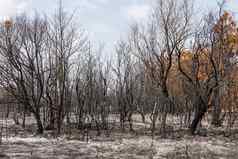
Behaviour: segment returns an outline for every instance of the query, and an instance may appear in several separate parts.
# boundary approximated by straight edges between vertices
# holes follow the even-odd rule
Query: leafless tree
[[[37,133],[43,133],[43,127],[41,119],[40,111],[42,104],[42,98],[44,94],[44,72],[45,74],[44,65],[44,61],[43,61],[45,50],[44,40],[45,40],[47,30],[47,26],[46,21],[38,16],[31,20],[26,17],[22,16],[17,18],[13,21],[11,26],[2,27],[1,51],[1,55],[3,58],[1,65],[1,83],[3,87],[15,97],[17,101],[33,114],[36,120],[38,128]]]
[[[59,7],[54,17],[50,21],[50,27],[48,33],[51,48],[50,49],[49,59],[49,63],[51,70],[49,77],[50,82],[48,82],[51,86],[51,92],[46,94],[48,94],[48,98],[51,103],[52,107],[55,111],[55,115],[57,128],[57,133],[60,134],[61,130],[62,123],[63,121],[69,106],[67,101],[70,101],[71,95],[71,89],[72,91],[71,81],[73,76],[71,72],[75,66],[74,60],[81,52],[84,46],[86,39],[82,31],[78,29],[76,24],[74,20],[74,13],[70,15],[65,12],[62,6],[61,0],[59,3]]]
[[[171,0],[168,1],[158,0],[157,5],[153,13],[152,19],[150,23],[146,28],[149,31],[139,31],[141,30],[138,26],[133,28],[134,45],[137,51],[139,58],[141,58],[146,68],[146,72],[149,78],[153,81],[154,87],[156,87],[160,90],[157,95],[159,100],[154,110],[154,115],[158,116],[159,109],[162,113],[162,120],[161,129],[164,133],[165,130],[167,114],[172,106],[168,88],[168,80],[170,71],[174,60],[174,56],[176,51],[176,47],[184,46],[184,44],[190,32],[189,30],[190,28],[191,9],[188,8],[192,6],[189,1],[185,0],[180,2]]]

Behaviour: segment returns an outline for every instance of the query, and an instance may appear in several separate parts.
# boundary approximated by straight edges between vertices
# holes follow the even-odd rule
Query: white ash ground
[[[233,140],[223,137],[197,137],[193,138],[188,136],[180,140],[155,138],[152,146],[152,139],[148,136],[135,136],[128,134],[126,136],[121,134],[122,138],[114,137],[116,138],[111,137],[111,141],[103,137],[85,142],[77,140],[69,140],[63,137],[55,139],[48,139],[43,137],[31,136],[25,138],[21,137],[11,137],[3,140],[3,144],[0,147],[1,153],[10,158],[19,159],[25,159],[29,158],[44,159],[78,159],[102,158],[109,159],[135,159],[168,158],[172,158],[172,156],[178,157],[178,155],[183,156],[188,152],[188,156],[195,158],[194,155],[204,158],[211,156],[219,158],[236,158],[238,154],[238,140]]]
[[[74,132],[70,137],[66,135],[56,138],[49,137],[49,132],[47,132],[41,136],[34,136],[31,132],[23,130],[20,126],[17,126],[9,122],[10,131],[8,135],[3,138],[3,142],[0,148],[0,158],[3,159],[74,159],[147,159],[181,159],[185,158],[198,159],[202,158],[205,159],[236,159],[238,155],[238,138],[236,134],[231,137],[225,137],[219,133],[221,135],[207,135],[206,137],[196,136],[194,137],[182,132],[178,135],[170,136],[166,139],[163,139],[156,135],[153,141],[149,133],[146,135],[142,133],[129,133],[127,132],[123,133],[119,131],[112,132],[109,137],[105,136],[104,133],[100,136],[91,135],[88,142],[81,140],[80,133]],[[144,129],[143,123],[139,123],[135,125],[136,130]],[[210,129],[212,132],[217,130]]]

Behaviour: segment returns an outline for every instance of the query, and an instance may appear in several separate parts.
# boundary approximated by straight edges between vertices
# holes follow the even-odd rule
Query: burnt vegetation
[[[214,127],[213,131],[220,130],[219,126],[225,129],[221,132],[228,137],[236,132],[237,125],[238,91],[238,28],[232,14],[224,10],[224,3],[219,4],[217,12],[210,12],[195,20],[195,11],[192,0],[158,0],[151,10],[151,16],[146,24],[132,24],[127,39],[120,40],[115,47],[112,60],[103,58],[103,46],[96,50],[83,29],[78,26],[76,15],[65,12],[61,4],[54,15],[50,17],[45,17],[40,14],[30,17],[24,15],[15,17],[10,20],[1,22],[0,27],[0,58],[1,116],[0,139],[9,128],[5,127],[5,119],[13,119],[15,124],[33,133],[41,135],[50,131],[54,137],[64,134],[70,137],[76,134],[82,135],[82,139],[88,140],[92,134],[99,136],[103,134],[107,136],[114,132],[133,133],[137,134],[142,133],[154,136],[159,135],[164,138],[172,136],[179,131],[192,135],[207,135],[208,125]]]

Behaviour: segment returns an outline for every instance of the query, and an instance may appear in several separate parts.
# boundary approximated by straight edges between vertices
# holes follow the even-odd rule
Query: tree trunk
[[[124,111],[120,113],[120,126],[122,130],[123,133],[125,130],[125,119],[127,115],[126,116],[126,111],[125,113]]]
[[[216,88],[214,91],[214,95],[212,103],[213,108],[212,117],[212,123],[213,125],[218,127],[221,126],[220,113],[221,115],[221,108],[220,101],[219,88]]]
[[[193,120],[190,128],[192,135],[194,135],[198,125],[201,121],[203,117],[207,111],[207,105],[203,104],[201,103],[203,102],[199,102],[200,104],[199,103],[198,108],[196,112],[195,111],[195,116]]]
[[[55,128],[55,117],[54,112],[52,108],[50,108],[50,128],[53,129]]]
[[[38,113],[34,113],[35,118],[37,123],[37,134],[43,134],[44,131],[42,122],[40,116],[40,114]]]
[[[133,113],[131,111],[128,116],[129,128],[131,132],[134,132],[133,126],[133,122],[132,117]]]
[[[161,128],[161,133],[162,137],[166,137],[166,124],[167,116],[167,112],[166,111],[162,113],[162,117]]]
[[[26,110],[24,110],[23,115],[22,123],[22,127],[25,128],[26,115]]]
[[[166,82],[163,89],[163,93],[164,97],[162,99],[162,116],[161,129],[162,137],[164,137],[165,139],[166,135],[166,129],[167,113],[169,112],[169,108],[171,108],[171,104],[172,104],[170,100],[168,90],[166,86]]]
[[[51,107],[49,111],[50,111],[49,114],[49,122],[47,126],[46,125],[46,130],[54,130],[55,128],[55,114],[53,108]]]
[[[60,113],[58,114],[57,123],[57,134],[60,135],[61,133],[61,120]]]
[[[61,109],[58,110],[57,121],[57,134],[60,135],[61,134],[61,130],[64,118],[63,120],[63,110]]]

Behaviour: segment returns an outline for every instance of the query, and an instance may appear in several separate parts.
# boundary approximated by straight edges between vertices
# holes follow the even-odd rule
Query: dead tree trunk
[[[214,94],[212,104],[213,108],[212,117],[212,123],[213,125],[218,127],[221,126],[221,122],[220,118],[221,112],[220,97],[219,96],[219,87],[214,90]]]
[[[40,115],[39,113],[34,113],[34,116],[36,120],[37,124],[37,134],[43,134],[44,130]]]
[[[207,111],[208,107],[206,103],[202,101],[201,97],[198,102],[197,104],[196,102],[196,108],[198,109],[196,109],[194,118],[191,124],[190,129],[192,135],[195,135],[195,132],[199,123],[200,123],[204,116]]]

